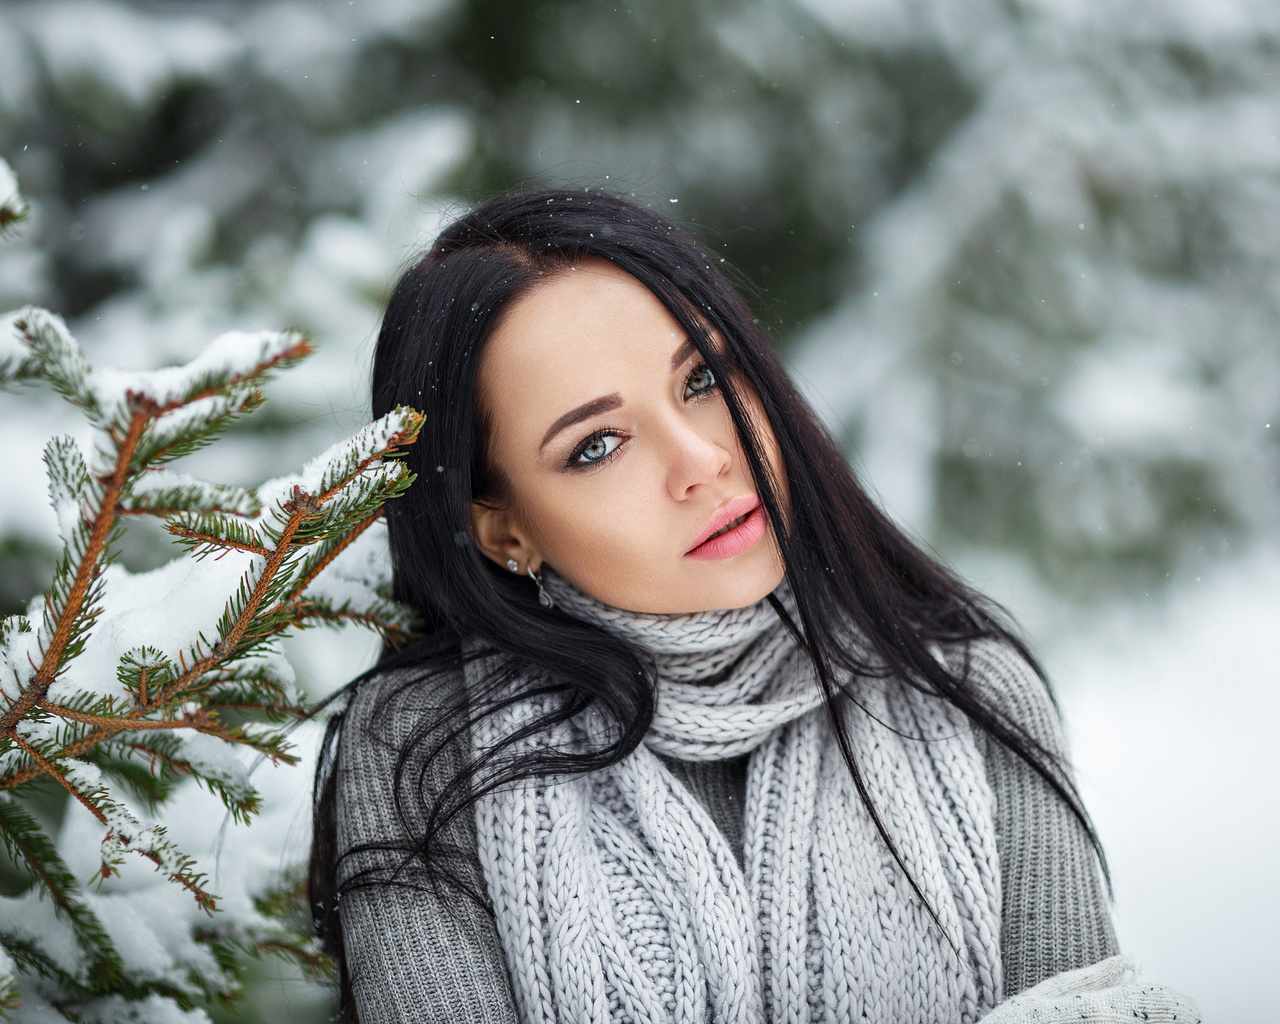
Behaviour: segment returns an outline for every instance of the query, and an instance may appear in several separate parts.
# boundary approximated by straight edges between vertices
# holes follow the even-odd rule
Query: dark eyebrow
[[[624,403],[620,394],[616,392],[592,400],[570,411],[559,418],[552,424],[539,445],[540,452],[556,434],[568,427],[598,414],[618,408]],[[672,356],[671,369],[675,371],[696,351],[696,347],[691,339],[686,337],[685,341],[680,345]]]
[[[672,357],[671,364],[671,368],[673,372],[679,368],[693,353],[696,349],[696,347],[691,339],[687,338],[684,342],[676,351]]]
[[[577,407],[558,418],[550,427],[539,446],[540,452],[556,434],[568,427],[598,414],[619,408],[624,403],[620,393],[614,393],[591,400]]]

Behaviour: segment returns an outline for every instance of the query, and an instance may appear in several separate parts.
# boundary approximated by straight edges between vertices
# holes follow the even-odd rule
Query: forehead
[[[684,338],[684,332],[659,300],[632,276],[604,261],[586,260],[551,276],[511,304],[488,340],[479,365],[479,388],[495,425],[508,418],[502,411],[517,406],[522,417],[534,416],[549,421],[576,404],[615,391],[627,392],[627,384],[657,368],[669,370],[670,355]]]
[[[509,306],[489,340],[483,359],[495,363],[514,362],[529,366],[546,362],[564,350],[583,351],[602,346],[618,349],[655,342],[668,343],[673,336],[682,335],[681,329],[660,301],[632,276],[605,261],[584,260],[547,278]]]

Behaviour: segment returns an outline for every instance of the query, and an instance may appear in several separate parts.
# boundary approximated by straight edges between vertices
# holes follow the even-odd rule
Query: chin
[[[776,554],[771,558],[759,558],[735,566],[732,561],[690,563],[673,576],[655,577],[639,571],[615,570],[606,574],[597,571],[579,576],[560,571],[587,594],[608,605],[641,614],[685,614],[745,607],[760,601],[777,588],[786,573],[780,559]]]
[[[714,585],[705,589],[699,588],[681,589],[677,602],[685,606],[679,610],[689,613],[745,607],[757,603],[775,590],[784,577],[783,567],[779,563],[752,573],[745,573],[731,580],[718,581],[719,585]]]

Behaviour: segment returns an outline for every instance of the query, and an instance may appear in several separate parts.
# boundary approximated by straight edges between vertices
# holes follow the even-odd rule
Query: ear
[[[532,567],[535,572],[541,568],[542,556],[530,539],[515,513],[508,507],[473,501],[471,505],[471,518],[472,532],[479,551],[506,570],[508,560],[515,560],[519,565],[519,572],[523,573],[527,567]]]

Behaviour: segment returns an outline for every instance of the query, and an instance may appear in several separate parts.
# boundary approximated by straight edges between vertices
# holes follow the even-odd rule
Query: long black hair
[[[1102,859],[1101,847],[1064,765],[969,679],[968,643],[985,637],[1002,641],[1037,665],[998,609],[916,545],[883,514],[860,485],[842,452],[793,384],[717,257],[673,223],[640,205],[600,190],[525,191],[495,198],[455,221],[401,278],[388,303],[374,355],[371,410],[376,418],[402,403],[426,411],[425,425],[406,457],[418,479],[386,508],[395,597],[417,609],[426,625],[424,637],[409,647],[385,652],[377,667],[350,685],[398,667],[418,686],[457,670],[464,652],[496,655],[509,668],[483,693],[468,693],[418,729],[398,755],[395,794],[400,819],[408,823],[400,779],[414,749],[421,765],[465,736],[470,724],[519,697],[497,698],[511,679],[526,680],[524,694],[551,693],[555,710],[508,740],[513,743],[594,706],[614,725],[607,744],[591,750],[544,749],[514,757],[502,747],[470,760],[427,806],[400,864],[417,863],[417,876],[484,903],[487,895],[459,871],[444,831],[484,793],[521,778],[589,772],[618,762],[639,745],[654,716],[654,672],[643,651],[600,629],[539,605],[533,584],[498,567],[476,548],[470,526],[471,502],[509,500],[487,457],[487,425],[476,401],[477,368],[484,345],[506,308],[539,281],[585,259],[602,259],[631,275],[658,298],[696,346],[720,386],[780,549],[799,618],[787,624],[812,661],[837,739],[856,786],[884,841],[930,913],[871,800],[848,738],[841,706],[857,699],[859,678],[893,676],[947,701],[1033,768],[1071,809]],[[351,871],[339,882],[341,860],[353,852],[336,850],[334,761],[344,716],[336,712],[330,719],[317,773],[310,892],[314,921],[323,945],[343,964],[337,897],[355,886],[393,883],[400,872]],[[756,399],[776,437],[786,481],[773,479],[743,395]],[[343,1018],[351,1019],[350,993],[343,983]],[[962,653],[951,660],[935,657],[937,647]],[[714,333],[725,340],[724,354],[711,340]]]

